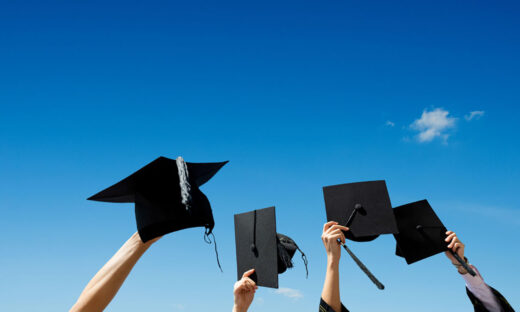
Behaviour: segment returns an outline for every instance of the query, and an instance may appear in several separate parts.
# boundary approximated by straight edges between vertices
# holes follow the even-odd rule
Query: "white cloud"
[[[294,299],[298,299],[303,298],[303,294],[298,290],[289,288],[280,288],[276,290],[275,289],[275,293],[290,298]]]
[[[441,137],[445,142],[450,135],[445,132],[449,129],[454,127],[457,119],[449,116],[449,112],[440,108],[437,108],[431,111],[424,110],[420,118],[415,120],[411,125],[412,129],[419,131],[417,138],[419,142],[430,142],[437,137]]]
[[[464,116],[464,118],[468,121],[470,121],[474,119],[479,120],[483,115],[484,117],[485,111],[471,111],[470,113]]]
[[[386,121],[385,125],[387,126],[394,127],[395,125],[395,123],[389,120],[387,121]]]
[[[186,306],[183,304],[172,304],[172,307],[174,311],[180,311],[185,310]]]

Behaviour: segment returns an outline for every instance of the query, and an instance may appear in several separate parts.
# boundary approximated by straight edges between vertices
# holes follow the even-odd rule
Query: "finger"
[[[448,235],[445,240],[447,242],[451,241],[455,236],[456,239],[456,235],[457,234],[453,233],[449,235]]]
[[[247,289],[248,286],[247,281],[246,279],[241,279],[238,288],[243,291]]]
[[[343,233],[343,230],[339,228],[336,229],[331,231],[326,235],[335,235],[341,233]]]
[[[250,276],[254,273],[255,269],[251,269],[247,271],[243,274],[242,278],[245,278]]]
[[[446,235],[450,235],[450,234],[455,232],[451,231],[446,231],[445,235],[446,233]]]
[[[345,226],[340,225],[338,224],[339,225],[334,225],[332,228],[336,230],[337,229],[339,229],[343,231],[349,231],[349,228]]]
[[[455,244],[453,248],[454,252],[458,252],[459,249],[463,248],[463,244],[459,242]]]
[[[257,288],[255,284],[253,283],[249,283],[248,286],[249,291],[254,293],[255,292]]]
[[[323,228],[323,232],[327,232],[325,231],[329,229],[329,228],[335,224],[339,224],[337,222],[333,221],[328,221],[330,222],[325,223]]]
[[[253,290],[255,288],[252,285],[246,282],[244,284],[244,290],[247,292],[249,292]]]
[[[348,231],[349,229],[348,227],[342,226],[338,224],[332,226],[325,232],[327,233],[331,233],[331,232],[336,230],[339,229],[344,231]]]
[[[245,285],[245,284],[242,280],[238,282],[235,285],[235,290],[239,292],[243,292]]]
[[[332,232],[327,234],[328,237],[337,235],[341,235],[343,237],[342,240],[343,242],[344,240],[345,235],[342,229],[340,228],[335,229],[337,230],[332,231]]]
[[[257,284],[251,279],[252,278],[247,277],[243,279],[245,280],[243,281],[248,281],[246,282],[251,283],[255,285]]]
[[[461,242],[457,239],[459,238],[454,237],[456,238],[453,238],[451,242],[448,246],[448,248],[452,248],[456,243],[460,243]]]
[[[328,234],[329,233],[335,229],[336,226],[337,228],[338,224],[336,221],[334,224],[333,224],[329,227],[328,228],[328,229],[324,232]]]
[[[343,233],[339,233],[341,234],[331,235],[330,238],[335,241],[339,239],[342,243],[345,243],[345,235],[344,237]]]

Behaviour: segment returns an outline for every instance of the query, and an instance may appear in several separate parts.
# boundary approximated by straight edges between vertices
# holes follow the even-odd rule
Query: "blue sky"
[[[520,27],[518,2],[508,1],[265,1],[257,2],[147,1],[38,1],[19,3],[4,0],[0,10],[0,231],[0,311],[64,311],[71,307],[88,281],[136,229],[132,206],[89,202],[85,199],[161,155],[195,162],[231,160],[203,189],[211,201],[224,274],[218,272],[212,247],[203,243],[203,229],[190,229],[165,236],[143,256],[107,311],[230,311],[232,304],[232,287],[236,277],[233,214],[276,205],[278,230],[294,238],[309,257],[310,273],[308,280],[299,258],[294,269],[280,276],[280,284],[291,297],[261,288],[250,311],[315,311],[323,282],[325,259],[320,237],[325,215],[321,186],[385,178],[393,206],[427,198],[449,229],[456,231],[467,246],[467,255],[491,285],[500,290],[518,309],[518,280],[520,212],[518,194],[519,113]],[[341,296],[350,311],[407,311],[472,310],[464,292],[464,283],[442,254],[409,266],[394,254],[394,237],[384,236],[370,243],[351,243],[351,247],[387,286],[379,292],[345,254],[341,266]]]

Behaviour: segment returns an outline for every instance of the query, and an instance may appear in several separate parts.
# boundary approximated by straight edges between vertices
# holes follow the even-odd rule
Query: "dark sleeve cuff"
[[[341,311],[335,311],[322,299],[320,299],[320,301],[319,312],[349,312],[342,304],[341,308]]]
[[[503,312],[514,312],[513,308],[512,308],[508,302],[502,295],[502,294],[492,287],[488,285],[495,296],[502,309]],[[466,287],[466,291],[469,298],[474,307],[475,312],[489,312],[484,306],[482,302]]]

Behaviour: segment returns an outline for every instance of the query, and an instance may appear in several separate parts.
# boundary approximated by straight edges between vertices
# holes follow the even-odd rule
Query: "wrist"
[[[236,304],[233,306],[233,310],[231,311],[236,312],[245,312],[247,311],[247,307],[242,307]]]
[[[461,264],[457,262],[452,262],[452,264],[457,270],[459,274],[464,275],[468,273],[468,272],[465,267]],[[468,267],[470,265],[468,259],[465,257],[463,257],[465,263]]]
[[[330,268],[338,268],[339,266],[339,257],[336,257],[329,255],[327,259],[327,266]]]
[[[139,236],[138,232],[137,232],[133,234],[129,240],[133,248],[137,251],[142,251],[142,252],[146,251],[151,244],[150,242],[143,243],[140,236]]]

